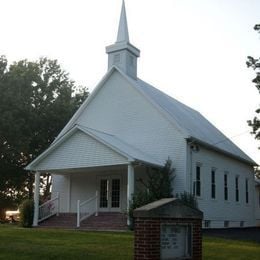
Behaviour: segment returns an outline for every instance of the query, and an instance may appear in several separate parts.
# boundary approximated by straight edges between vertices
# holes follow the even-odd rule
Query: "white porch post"
[[[39,210],[39,195],[40,189],[39,191],[40,185],[40,172],[36,172],[35,175],[35,181],[34,198],[34,213],[33,226],[38,226]]]
[[[127,191],[127,211],[129,211],[130,206],[132,199],[132,197],[134,193],[134,167],[130,162],[128,165],[128,174]],[[129,226],[130,224],[130,220],[128,216],[127,223]]]
[[[81,227],[80,226],[80,200],[77,200],[77,228]]]

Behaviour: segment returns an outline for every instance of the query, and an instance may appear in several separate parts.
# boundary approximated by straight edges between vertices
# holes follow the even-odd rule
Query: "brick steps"
[[[39,227],[43,227],[66,228],[76,228],[77,218],[76,214],[74,213],[60,213],[59,216],[53,216],[48,219],[47,219],[42,222],[40,222]]]
[[[81,222],[81,226],[80,229],[83,230],[110,230],[125,231],[128,229],[127,224],[127,217],[125,214],[113,212],[109,213],[106,213],[100,212],[97,217],[93,215],[86,219]],[[46,228],[57,228],[76,229],[77,217],[75,213],[60,213],[59,216],[54,216],[44,221],[39,224],[39,227]]]
[[[94,216],[94,215],[83,221],[82,220],[81,227],[82,229],[97,230],[127,230],[127,216],[121,213],[99,213],[99,215],[98,216]]]

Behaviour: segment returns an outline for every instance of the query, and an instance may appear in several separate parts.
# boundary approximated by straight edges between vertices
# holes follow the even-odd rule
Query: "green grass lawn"
[[[49,229],[26,229],[18,227],[12,227],[5,225],[0,225],[0,259],[31,259],[35,260],[52,259],[68,259],[72,260],[77,259],[132,259],[133,251],[133,235],[129,232],[119,232],[115,233],[109,232],[90,232],[72,231]]]
[[[72,231],[49,229],[26,229],[15,226],[5,225],[0,225],[0,259],[31,259],[35,260],[54,259],[85,259],[89,260],[94,259],[133,259],[133,232],[114,232],[94,232]],[[260,244],[249,242],[230,240],[208,237],[204,237],[203,242],[203,259],[246,259],[252,260],[260,258]]]
[[[217,259],[244,260],[259,260],[260,258],[260,244],[253,242],[244,241],[232,240],[223,239],[210,237],[204,237],[203,240],[203,259],[208,259],[213,260]]]

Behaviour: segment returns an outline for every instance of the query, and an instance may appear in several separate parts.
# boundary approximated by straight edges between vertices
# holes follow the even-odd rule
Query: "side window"
[[[235,196],[236,202],[239,202],[239,176],[236,176],[235,179]]]
[[[259,192],[258,197],[259,209],[260,207],[260,189]]]
[[[226,200],[227,202],[228,198],[228,174],[227,171],[224,175],[224,200]]]
[[[216,171],[217,170],[213,169],[211,171],[211,198],[214,199],[216,198]]]
[[[193,194],[199,197],[201,196],[201,165],[197,164],[196,167],[195,179],[193,189]]]
[[[248,205],[249,201],[249,197],[248,186],[248,179],[246,179],[245,182],[245,194],[246,202]]]

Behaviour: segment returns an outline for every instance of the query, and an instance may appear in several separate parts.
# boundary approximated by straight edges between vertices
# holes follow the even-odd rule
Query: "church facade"
[[[106,51],[108,55],[108,71],[100,82],[47,150],[25,168],[35,173],[35,203],[34,226],[38,225],[38,221],[52,214],[49,209],[47,216],[40,216],[39,205],[39,184],[40,174],[46,172],[52,173],[53,182],[52,191],[52,206],[56,211],[64,213],[77,213],[77,227],[82,220],[100,212],[127,212],[133,193],[143,188],[141,183],[147,179],[147,171],[156,173],[156,169],[163,167],[168,157],[172,160],[175,171],[175,177],[173,183],[174,194],[186,191],[193,194],[197,197],[200,210],[204,212],[203,226],[208,228],[241,227],[255,226],[257,201],[255,191],[254,166],[257,164],[242,151],[214,126],[198,112],[163,93],[154,87],[138,78],[137,73],[137,61],[141,51],[130,43],[124,2],[123,2],[116,43],[107,47]]]

